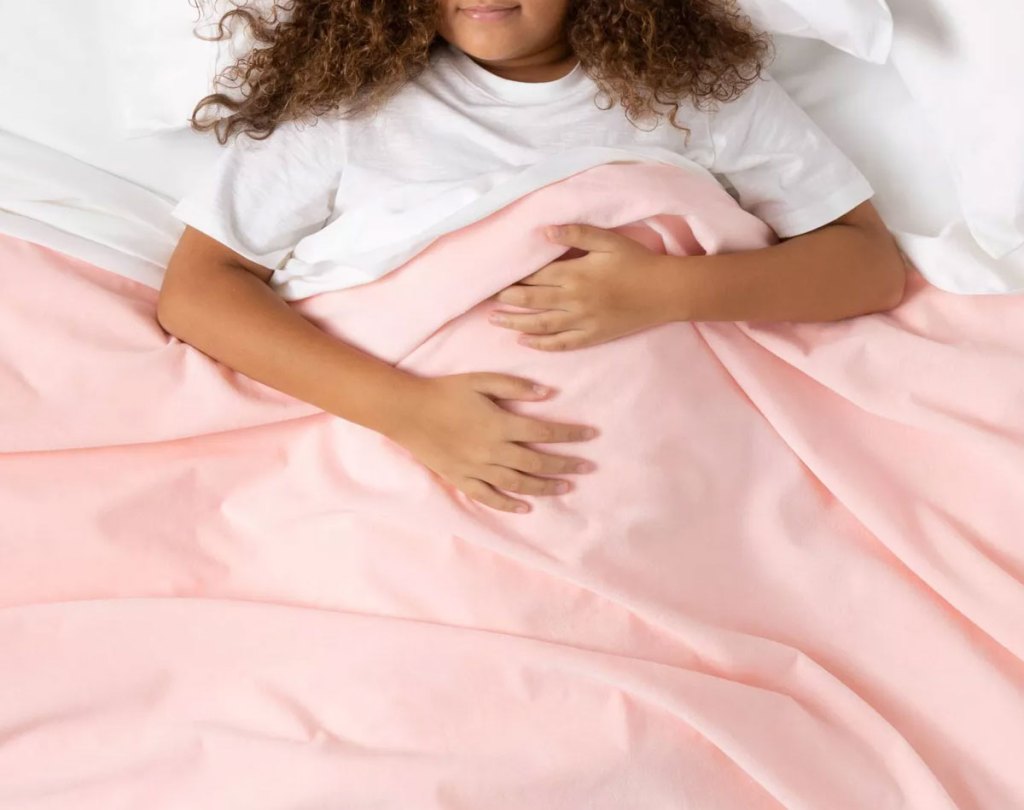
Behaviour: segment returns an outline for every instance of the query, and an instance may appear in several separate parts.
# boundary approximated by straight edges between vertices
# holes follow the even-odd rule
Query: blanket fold
[[[1024,309],[1014,297],[966,298],[941,292],[912,270],[906,301],[893,311],[831,324],[674,323],[569,353],[537,352],[487,321],[492,295],[557,258],[564,249],[542,237],[548,223],[576,221],[619,230],[654,250],[676,254],[746,250],[770,244],[773,234],[706,178],[674,166],[638,163],[602,165],[544,187],[439,240],[383,279],[292,304],[325,330],[412,373],[429,376],[484,371],[521,375],[556,387],[552,400],[503,403],[517,413],[597,425],[600,437],[567,450],[597,463],[566,495],[535,499],[530,515],[504,514],[469,500],[388,440],[236,374],[160,330],[151,289],[30,243],[0,237],[0,651],[0,808],[282,810],[286,808],[715,808],[988,810],[1024,806],[1024,422]]]

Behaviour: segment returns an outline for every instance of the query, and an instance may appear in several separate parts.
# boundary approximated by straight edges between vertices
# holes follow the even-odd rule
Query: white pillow
[[[123,131],[129,138],[185,126],[198,100],[211,91],[212,77],[244,51],[246,44],[240,36],[231,43],[211,43],[198,40],[192,35],[199,16],[187,0],[136,1],[117,5],[118,22],[108,28],[113,38],[107,49],[122,65],[119,94]],[[885,63],[892,39],[892,19],[885,0],[739,0],[757,26],[770,32],[821,40],[868,61]],[[228,0],[200,0],[204,11],[201,30],[209,32],[211,23],[227,6]]]
[[[931,122],[933,136],[951,163],[965,220],[978,244],[993,257],[1001,258],[1024,245],[1024,76],[1019,57],[1019,39],[1024,28],[1024,0],[891,0],[897,28],[891,60]]]
[[[213,91],[213,77],[248,48],[248,43],[241,33],[226,42],[206,41],[195,35],[197,31],[206,36],[216,34],[219,17],[234,5],[228,0],[163,0],[155,2],[137,1],[120,5],[117,11],[118,20],[108,28],[107,53],[121,66],[120,79],[115,90],[120,102],[122,132],[126,137],[136,137],[189,126],[189,120],[198,101]]]
[[[843,51],[870,62],[883,65],[889,57],[893,35],[893,19],[886,0],[739,0],[739,4],[757,26],[772,33],[812,39],[822,40]]]

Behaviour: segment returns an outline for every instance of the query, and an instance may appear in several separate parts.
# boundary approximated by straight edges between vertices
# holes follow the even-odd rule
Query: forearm
[[[664,288],[656,294],[665,307],[663,320],[716,321],[775,321],[828,322],[895,308],[903,296],[905,269],[901,255],[888,233],[837,223],[768,248],[744,252],[696,257],[660,256],[670,271],[660,274]]]
[[[415,383],[416,378],[325,333],[294,310],[266,284],[243,268],[222,265],[204,268],[204,272],[168,276],[161,293],[157,317],[165,330],[225,365],[253,379],[345,419],[382,433],[389,433],[402,416],[397,407],[411,398],[402,394]]]

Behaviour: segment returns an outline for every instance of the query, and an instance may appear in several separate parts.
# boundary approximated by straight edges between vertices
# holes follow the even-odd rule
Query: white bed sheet
[[[58,60],[46,41],[45,29],[33,29],[30,36],[4,37],[0,71],[15,80],[0,83],[0,231],[45,244],[155,287],[182,228],[168,213],[216,156],[219,147],[213,139],[185,130],[138,138],[122,137],[114,99],[106,90],[101,38],[89,34],[96,21],[84,19],[75,49],[62,46]],[[778,37],[779,58],[772,72],[806,110],[857,163],[877,190],[875,202],[912,260],[934,285],[958,293],[1004,293],[1024,290],[1024,250],[997,262],[977,246],[963,222],[949,168],[921,112],[892,66],[871,65],[815,41]],[[54,20],[53,25],[68,25],[68,20]]]
[[[892,64],[873,65],[812,41],[778,38],[778,58],[772,72],[800,105],[858,165],[877,191],[874,202],[906,253],[930,282],[947,291],[965,294],[1004,294],[1024,291],[1024,248],[998,259],[983,250],[964,221],[951,168],[932,125]]]

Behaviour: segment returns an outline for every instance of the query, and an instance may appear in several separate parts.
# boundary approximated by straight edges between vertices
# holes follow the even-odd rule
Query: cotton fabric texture
[[[709,171],[735,194],[742,206],[787,238],[825,225],[874,195],[865,177],[769,75],[738,99],[711,112],[684,105],[678,118],[689,132],[673,127],[667,120],[630,123],[621,108],[601,109],[598,88],[579,65],[558,80],[536,83],[510,81],[488,71],[452,45],[435,51],[430,68],[402,89],[377,115],[349,120],[330,115],[315,122],[287,122],[264,142],[242,137],[229,145],[204,183],[179,203],[173,215],[250,259],[275,271],[269,283],[287,300],[372,281],[391,271],[441,235],[485,217],[517,197],[585,169],[607,162],[653,161]]]
[[[597,466],[566,494],[532,499],[528,515],[501,513],[471,500],[385,437],[233,372],[159,328],[156,290],[26,242],[0,237],[0,302],[0,350],[6,359],[0,426],[1,597],[0,810],[268,810],[326,808],[393,810],[661,810],[1007,810],[1024,807],[1024,561],[1020,540],[1024,516],[1024,311],[1012,296],[967,299],[934,289],[911,273],[904,302],[893,311],[829,323],[674,322],[572,352],[538,352],[488,322],[489,297],[553,261],[563,249],[541,233],[555,216],[616,230],[659,253],[732,252],[770,245],[771,231],[703,175],[661,164],[613,164],[554,183],[437,242],[379,282],[317,296],[291,305],[330,334],[420,377],[493,370],[556,385],[557,396],[507,406],[537,419],[592,423],[600,434],[577,449]]]

